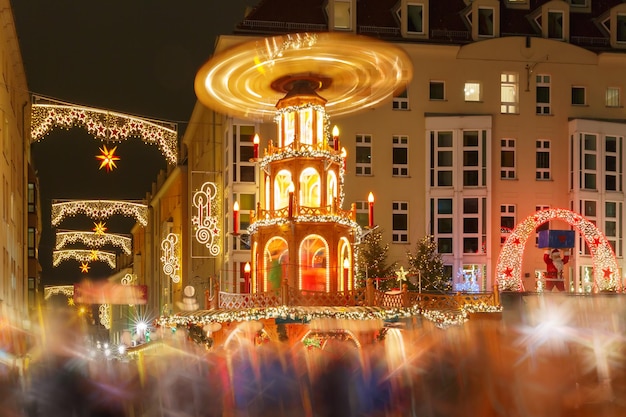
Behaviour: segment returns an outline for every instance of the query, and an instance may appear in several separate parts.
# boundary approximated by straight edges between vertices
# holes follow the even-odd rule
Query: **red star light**
[[[112,148],[111,150],[107,149],[106,145],[102,145],[104,146],[100,150],[102,155],[97,155],[95,158],[101,160],[101,163],[99,169],[106,168],[107,172],[111,171],[115,168],[117,168],[115,162],[121,159],[114,154],[117,147]]]
[[[507,267],[504,271],[504,273],[508,278],[512,277],[512,275],[513,269],[511,267]]]
[[[610,268],[606,268],[602,270],[603,272],[603,277],[606,278],[610,278],[612,272]]]

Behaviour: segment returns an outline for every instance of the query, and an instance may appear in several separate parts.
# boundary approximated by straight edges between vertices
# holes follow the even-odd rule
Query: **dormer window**
[[[610,46],[613,48],[626,49],[626,4],[622,3],[612,8],[598,17],[596,21],[598,27],[610,40]]]
[[[618,13],[616,17],[616,41],[619,43],[626,43],[626,14]]]
[[[348,31],[353,30],[353,15],[354,11],[353,4],[354,0],[329,0],[327,12],[328,12],[330,22],[331,30]]]
[[[401,0],[396,7],[395,12],[397,18],[400,25],[402,36],[410,38],[423,38],[427,37],[428,31],[428,0]]]
[[[557,40],[569,40],[569,4],[559,0],[554,0],[545,4],[540,8],[534,11],[531,15],[531,23],[533,23],[541,33],[542,37]]]
[[[477,0],[470,5],[466,10],[465,15],[466,21],[471,30],[473,40],[477,40],[486,38],[490,38],[499,36],[500,25],[499,24],[499,4],[497,1],[487,0]]]

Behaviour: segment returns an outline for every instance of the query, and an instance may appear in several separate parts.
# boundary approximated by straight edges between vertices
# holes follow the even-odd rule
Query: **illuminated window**
[[[276,176],[274,180],[274,211],[288,206],[289,200],[289,187],[292,182],[292,178],[290,172],[286,170],[281,170]]]
[[[621,95],[621,91],[619,87],[609,87],[606,89],[605,104],[608,107],[619,107],[621,103],[620,97]]]
[[[328,269],[329,267],[328,258],[328,250],[326,242],[319,236],[313,235],[304,238],[300,246],[299,255],[300,282],[298,289],[316,291],[329,291]]]
[[[501,73],[501,114],[514,114],[518,113],[518,73]]]
[[[319,173],[313,168],[310,167],[303,170],[300,176],[300,187],[299,205],[307,207],[320,207],[321,203],[321,189],[320,191],[321,183]]]
[[[334,19],[333,26],[335,29],[348,30],[352,30],[351,4],[351,0],[333,0],[333,13]]]
[[[477,82],[466,82],[464,89],[464,95],[465,101],[480,101],[481,97],[481,84]]]

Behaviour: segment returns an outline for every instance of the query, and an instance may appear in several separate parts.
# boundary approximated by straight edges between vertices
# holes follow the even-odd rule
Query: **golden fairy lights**
[[[615,291],[619,289],[619,271],[613,250],[603,233],[592,223],[579,214],[566,209],[560,209],[556,208],[539,211],[528,217],[516,226],[507,239],[500,253],[496,270],[498,284],[500,290],[518,291],[522,289],[521,272],[524,247],[529,237],[537,227],[551,220],[558,219],[566,222],[578,230],[588,246],[593,257],[594,282],[599,291]]]
[[[147,226],[148,220],[148,207],[146,204],[128,201],[110,200],[73,200],[53,203],[51,210],[51,222],[53,226],[57,226],[62,222],[64,218],[83,214],[93,219],[97,219],[108,218],[117,214],[129,217],[133,217],[144,226]]]
[[[133,137],[140,137],[146,144],[157,144],[162,153],[170,164],[175,165],[177,161],[177,153],[178,139],[177,128],[175,124],[156,121],[140,118],[120,113],[70,104],[34,96],[31,114],[31,141],[38,141],[42,139],[54,128],[61,128],[68,129],[79,126],[86,128],[88,132],[96,138],[105,141],[118,142]]]
[[[61,263],[68,260],[76,260],[80,262],[100,261],[106,263],[111,269],[115,269],[116,263],[116,254],[111,252],[103,251],[97,251],[81,249],[67,249],[65,250],[57,250],[53,251],[53,266],[56,267]]]
[[[58,231],[56,234],[56,243],[55,247],[58,251],[69,245],[77,243],[82,243],[91,248],[99,248],[106,245],[111,245],[121,248],[126,255],[130,255],[132,251],[132,239],[129,237],[117,234],[89,232],[73,231]]]

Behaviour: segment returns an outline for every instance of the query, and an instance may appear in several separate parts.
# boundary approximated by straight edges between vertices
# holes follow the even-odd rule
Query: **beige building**
[[[2,153],[0,160],[0,295],[0,317],[9,317],[19,321],[29,319],[29,302],[35,303],[40,268],[37,259],[37,249],[40,233],[38,191],[37,183],[31,163],[30,153],[29,130],[30,98],[11,7],[9,0],[1,0],[0,5],[0,18],[2,22],[0,56],[1,64],[0,71],[4,88],[0,88],[0,137]]]

